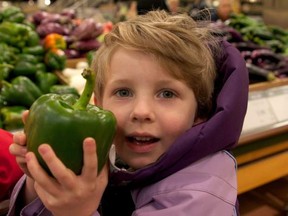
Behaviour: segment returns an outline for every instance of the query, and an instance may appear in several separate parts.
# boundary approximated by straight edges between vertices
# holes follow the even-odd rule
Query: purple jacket
[[[224,52],[217,61],[218,65],[218,75],[215,92],[216,100],[215,112],[209,120],[193,127],[184,134],[178,138],[168,151],[155,163],[149,166],[134,172],[130,172],[120,169],[112,169],[110,180],[114,185],[126,183],[131,186],[132,196],[136,209],[132,215],[137,216],[188,215],[193,215],[226,216],[236,215],[235,210],[235,205],[237,198],[237,186],[236,169],[235,161],[229,153],[221,150],[233,148],[237,143],[240,136],[247,106],[249,81],[244,59],[240,55],[239,51],[227,42],[223,42]],[[48,210],[44,207],[40,200],[36,199],[22,210],[23,215],[37,215],[42,216],[51,215]],[[22,178],[15,187],[11,200],[10,212],[7,216],[14,216],[15,200],[25,178]],[[95,216],[99,214],[95,212]]]

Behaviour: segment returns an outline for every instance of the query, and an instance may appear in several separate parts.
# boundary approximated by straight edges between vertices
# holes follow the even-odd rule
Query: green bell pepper
[[[56,85],[54,84],[58,83],[58,77],[53,73],[45,72],[41,71],[37,71],[35,75],[37,85],[44,94],[49,93],[50,91],[51,86]]]
[[[8,79],[9,76],[11,71],[12,71],[14,67],[13,66],[13,65],[2,63],[0,63],[0,80],[4,80]]]
[[[11,6],[11,7],[6,8],[2,10],[0,15],[1,15],[2,22],[3,21],[16,22],[20,23],[24,21],[25,19],[25,14],[21,11],[22,10],[18,7]]]
[[[38,146],[44,143],[49,144],[66,167],[70,169],[76,174],[80,174],[83,166],[83,140],[87,137],[93,137],[97,143],[98,167],[98,171],[100,171],[106,162],[108,154],[116,129],[116,120],[112,112],[99,108],[89,103],[94,87],[95,75],[90,69],[85,69],[82,74],[86,81],[83,93],[78,100],[74,95],[45,94],[34,102],[30,109],[29,115],[24,128],[27,138],[27,145],[28,151],[33,151],[42,167],[51,175],[49,169],[38,152]]]
[[[44,61],[46,65],[49,69],[53,71],[56,70],[63,70],[65,68],[66,64],[66,60],[67,58],[63,50],[57,49],[52,49],[45,53]]]
[[[36,46],[25,47],[22,49],[22,53],[31,54],[36,56],[39,55],[43,56],[45,52],[44,48],[42,47],[44,46],[38,45],[34,45]]]
[[[2,79],[2,83],[1,94],[9,106],[17,105],[21,106],[25,106],[26,108],[30,108],[34,101],[42,95],[42,93],[38,87],[27,77],[23,76],[19,76],[15,78],[10,83]]]
[[[26,76],[33,77],[35,74],[37,70],[37,69],[36,65],[30,62],[26,61],[20,61],[18,62],[17,62],[12,72],[14,77],[21,76]]]
[[[0,108],[7,106],[7,103],[2,95],[0,93]]]
[[[36,65],[37,71],[47,72],[47,69],[45,64],[41,62],[38,62]]]
[[[17,58],[17,49],[16,51],[13,47],[6,45],[8,44],[2,43],[0,41],[0,51],[1,49],[0,58],[0,63],[3,63],[14,64]]]
[[[28,32],[28,38],[26,44],[26,46],[31,47],[37,46],[40,45],[40,38],[38,33],[33,29],[31,28],[33,27],[29,27],[32,29]]]
[[[93,59],[95,52],[94,50],[87,52],[86,55],[86,59],[89,66],[92,64]]]
[[[26,43],[29,38],[29,31],[31,31],[30,27],[26,25],[20,23],[6,22],[7,21],[0,23],[0,38],[1,42],[3,42],[7,43],[7,44],[18,48],[22,48],[26,46]]]
[[[27,110],[27,108],[22,106],[13,106],[9,107],[5,107],[1,108],[0,113],[2,121],[2,126],[5,130],[9,130],[10,131],[19,129],[24,128],[24,125],[22,119],[22,115],[25,110]]]
[[[18,62],[22,61],[31,63],[35,64],[38,63],[38,59],[35,55],[26,53],[20,53],[22,54],[18,54],[17,57],[17,62]]]
[[[79,96],[79,93],[76,88],[73,87],[68,85],[54,85],[52,86],[51,86],[49,91],[51,92],[49,93],[59,94],[63,95],[64,94],[73,94],[77,96]]]

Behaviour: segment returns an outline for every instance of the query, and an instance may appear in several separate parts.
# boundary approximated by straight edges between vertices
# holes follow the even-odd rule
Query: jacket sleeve
[[[43,205],[42,201],[38,198],[37,198],[20,210],[20,216],[52,216],[52,213]],[[25,185],[26,177],[26,175],[23,175],[23,176],[18,182],[15,186],[10,200],[9,212],[8,212],[7,216],[14,216],[18,215],[16,211],[16,206],[20,204],[21,204],[20,192]],[[92,216],[100,216],[98,212],[96,210]]]
[[[7,131],[0,129],[0,138],[1,136],[0,143],[0,201],[4,200],[9,199],[10,196],[14,186],[23,174],[17,163],[14,156],[10,154],[9,149],[10,144],[12,143],[13,139],[12,140],[13,135]]]
[[[234,207],[230,204],[224,202],[218,198],[206,192],[202,191],[194,191],[193,194],[188,191],[184,190],[179,190],[173,192],[160,194],[154,197],[152,202],[138,209],[134,212],[132,216],[156,216],[179,215],[193,215],[226,216],[235,216],[237,215]],[[177,197],[177,199],[174,198]]]

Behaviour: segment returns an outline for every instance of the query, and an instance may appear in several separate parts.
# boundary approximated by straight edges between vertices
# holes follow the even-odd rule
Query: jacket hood
[[[127,184],[133,187],[144,186],[160,180],[180,170],[194,162],[208,155],[224,149],[231,149],[237,144],[241,133],[247,107],[249,82],[248,72],[246,68],[245,62],[239,51],[233,46],[224,40],[221,45],[223,48],[223,53],[217,57],[217,78],[215,81],[215,88],[214,92],[215,98],[215,107],[214,112],[208,120],[200,124],[194,126],[176,139],[167,152],[160,157],[156,162],[148,166],[133,172],[120,169],[111,169],[111,175],[110,180],[112,185],[119,185]]]

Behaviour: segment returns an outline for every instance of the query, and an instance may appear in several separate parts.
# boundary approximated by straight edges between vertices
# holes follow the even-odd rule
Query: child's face
[[[125,49],[119,49],[113,56],[111,60],[110,70],[106,75],[106,80],[103,97],[99,104],[105,109],[112,111],[115,115],[117,119],[118,129],[114,142],[117,153],[123,161],[135,169],[141,168],[156,161],[171,145],[176,138],[192,126],[194,122],[197,105],[193,91],[183,82],[175,79],[166,72],[155,60],[153,56],[134,51],[130,51]]]

